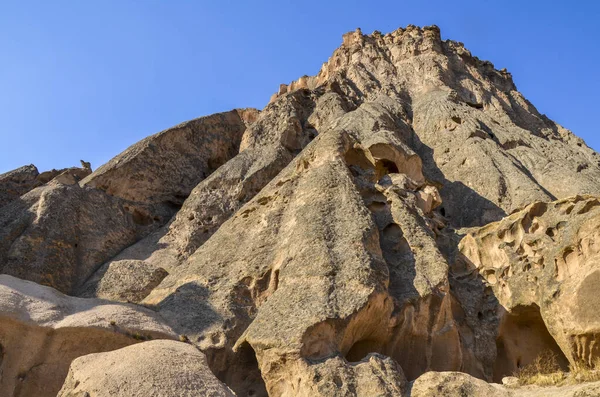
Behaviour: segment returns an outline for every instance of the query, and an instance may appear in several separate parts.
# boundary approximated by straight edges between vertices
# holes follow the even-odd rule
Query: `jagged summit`
[[[128,395],[148,392],[148,384],[161,381],[160,391],[174,395],[303,396],[407,396],[460,395],[513,396],[514,390],[485,382],[500,381],[548,351],[556,356],[557,370],[597,363],[600,320],[594,310],[600,303],[595,292],[600,264],[600,158],[579,138],[541,114],[517,90],[509,73],[473,56],[461,43],[441,39],[438,27],[407,27],[387,34],[350,32],[315,77],[304,76],[279,90],[263,110],[238,109],[191,120],[140,141],[80,180],[65,176],[39,182],[36,168],[26,167],[0,176],[0,186],[7,186],[0,212],[0,288],[8,302],[0,302],[0,352],[15,352],[27,343],[22,330],[36,334],[35,358],[4,355],[0,367],[13,381],[0,384],[0,394],[7,394],[18,383],[21,395]],[[563,396],[600,389],[598,383],[560,389]],[[52,348],[56,336],[70,333],[75,341],[62,349]],[[127,359],[133,354],[152,360],[172,355],[151,365]],[[94,328],[94,343],[84,344],[78,334]],[[545,396],[546,390],[528,389],[529,396]],[[116,371],[111,363],[125,358],[122,371]],[[149,338],[180,340],[148,343]],[[188,365],[182,372],[173,367]]]
[[[363,34],[360,28],[342,35],[343,42],[330,59],[322,65],[320,72],[315,76],[303,76],[288,85],[281,84],[278,92],[271,97],[271,102],[282,94],[303,88],[314,89],[325,83],[333,76],[339,73],[343,75],[350,64],[362,62],[359,58],[351,55],[361,51],[368,51],[371,57],[370,61],[380,67],[383,62],[391,64],[410,57],[433,53],[450,57],[460,57],[464,62],[481,69],[483,74],[487,74],[495,80],[501,90],[516,90],[511,74],[505,69],[495,71],[493,63],[472,56],[469,50],[465,48],[463,43],[450,40],[441,41],[440,28],[434,25],[421,28],[413,25],[409,25],[405,28],[400,28],[383,36],[378,30],[369,35]]]

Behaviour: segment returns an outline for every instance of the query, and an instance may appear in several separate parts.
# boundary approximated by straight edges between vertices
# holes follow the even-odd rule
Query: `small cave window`
[[[386,159],[382,159],[381,162],[383,167],[388,170],[388,173],[398,173],[399,171],[397,165],[392,161]]]
[[[346,360],[350,362],[358,362],[365,358],[369,353],[373,353],[375,352],[379,353],[380,345],[377,341],[373,340],[366,339],[355,342],[348,352],[345,356]]]
[[[377,178],[378,180],[385,175],[393,173],[399,173],[399,171],[398,167],[395,162],[392,161],[387,159],[376,160],[376,170]]]

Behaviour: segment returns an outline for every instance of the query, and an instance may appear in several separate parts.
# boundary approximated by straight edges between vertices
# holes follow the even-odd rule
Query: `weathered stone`
[[[38,185],[39,183],[37,179],[39,173],[37,169],[34,165],[27,165],[0,175],[0,208],[24,194]]]
[[[49,182],[55,178],[62,176],[61,183],[74,184],[90,174],[91,171],[75,167],[58,170],[53,170],[40,173],[34,165],[27,165],[0,175],[0,208],[35,188]]]
[[[108,267],[95,273],[92,277],[85,285],[79,295],[82,297],[96,297],[118,301],[138,303],[144,299],[168,274],[165,269],[158,267],[153,267],[144,261],[138,260],[120,260],[111,262]]]
[[[463,373],[457,372],[427,372],[414,381],[410,386],[410,391],[407,397],[436,397],[440,396],[449,397],[512,397],[518,395],[513,392],[497,384],[491,384]]]
[[[600,198],[592,196],[576,196],[550,203],[536,202],[498,222],[487,225],[468,234],[460,243],[460,248],[465,257],[464,267],[480,273],[494,290],[496,297],[504,308],[498,336],[498,358],[495,370],[495,378],[499,379],[531,361],[544,350],[552,350],[558,355],[564,368],[567,363],[594,365],[600,357],[600,353],[595,346],[600,338],[600,320],[595,309],[600,305],[597,285],[600,279]]]
[[[145,342],[110,352],[92,354],[77,358],[71,364],[67,378],[57,397],[81,397],[85,396],[106,397],[189,397],[196,396],[219,397],[231,397],[236,396],[213,375],[207,365],[205,356],[192,345],[174,341],[161,340]]]
[[[70,363],[74,358],[91,353],[113,350],[151,338],[164,338],[173,339],[177,337],[169,326],[165,324],[159,316],[149,310],[131,305],[121,304],[92,299],[85,299],[68,297],[52,289],[5,275],[0,275],[0,368],[2,375],[0,386],[0,395],[54,397],[59,390],[67,374]]]
[[[0,209],[0,270],[81,295],[135,302],[153,308],[186,341],[201,349],[213,374],[240,396],[284,396],[515,395],[513,389],[485,382],[498,382],[548,349],[556,353],[562,367],[582,361],[594,365],[599,345],[596,302],[598,199],[582,194],[600,194],[599,156],[573,134],[540,114],[517,90],[509,73],[471,55],[460,42],[442,41],[437,26],[421,28],[411,25],[388,34],[351,32],[317,75],[282,85],[264,111],[238,110],[193,120],[140,141],[79,183],[73,174],[53,175],[54,181],[25,193]],[[92,376],[95,360],[80,360],[63,391],[74,394],[78,380],[92,390],[100,390],[104,378]],[[155,367],[137,369],[133,362],[129,369],[106,380],[111,387],[127,389],[138,371],[153,380]],[[594,387],[568,387],[548,392],[593,393]],[[545,389],[519,388],[519,392],[543,395]]]
[[[82,182],[84,186],[94,187],[104,190],[109,194],[131,201],[147,204],[156,204],[175,210],[179,208],[192,190],[198,183],[231,158],[238,152],[241,138],[246,128],[246,120],[251,122],[258,111],[247,109],[216,114],[189,121],[146,138],[130,147],[107,163],[98,168]]]
[[[535,386],[528,386],[520,387],[516,386],[504,387],[498,384],[490,384],[461,372],[427,372],[409,385],[406,397],[520,397],[595,397],[600,395],[600,382],[594,382],[579,384],[570,384],[559,386],[549,386],[545,387]]]
[[[53,287],[67,294],[82,284],[101,264],[157,227],[160,222],[155,220],[150,214],[150,209],[108,195],[102,191],[67,183],[60,178],[29,192],[0,209],[0,272]]]

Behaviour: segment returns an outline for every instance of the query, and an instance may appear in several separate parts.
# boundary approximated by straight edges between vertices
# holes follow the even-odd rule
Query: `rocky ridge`
[[[516,89],[511,74],[473,56],[461,43],[441,39],[439,28],[410,26],[388,34],[349,32],[319,73],[282,86],[263,110],[239,109],[193,120],[148,137],[85,177],[58,177],[40,184],[36,170],[28,166],[0,176],[0,271],[8,288],[0,312],[3,379],[0,388],[13,396],[55,395],[63,384],[59,396],[110,395],[369,396],[489,395],[545,395],[545,389],[515,390],[496,384],[549,349],[557,355],[563,368],[580,363],[594,367],[599,356],[595,288],[598,271],[600,157],[579,138],[538,112]],[[52,354],[63,320],[51,320],[55,315],[73,320],[73,341],[80,327],[98,332],[98,342],[64,349],[60,355]],[[17,356],[23,326],[38,335],[29,355]],[[49,351],[60,371],[36,373],[29,356],[47,366]],[[594,393],[596,383],[556,390],[556,393]],[[160,363],[145,368],[127,360],[137,356]],[[44,392],[39,385],[51,376],[52,387]],[[180,341],[142,341],[150,338]]]

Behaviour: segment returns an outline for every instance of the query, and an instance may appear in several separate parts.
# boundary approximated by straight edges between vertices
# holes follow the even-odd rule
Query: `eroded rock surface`
[[[58,180],[62,174],[49,183],[34,189],[0,209],[0,272],[53,287],[65,293],[69,293],[83,283],[101,264],[157,227],[157,222],[150,217],[149,209],[106,194],[100,190],[82,187],[77,183],[64,183]]]
[[[147,204],[158,204],[167,208],[178,209],[195,185],[236,154],[247,123],[253,120],[259,112],[253,109],[246,109],[216,114],[189,121],[146,138],[130,147],[107,163],[96,170],[83,181],[83,185],[102,189],[110,195],[119,197],[130,201]]]
[[[449,397],[594,397],[600,395],[600,382],[593,382],[582,384],[542,387],[537,386],[513,387],[509,388],[496,384],[490,384],[463,373],[455,372],[428,372],[407,386],[409,390],[406,397],[436,397],[440,396]]]
[[[37,177],[38,177],[39,173],[37,169],[34,165],[27,165],[0,175],[0,208],[24,194],[39,184]]]
[[[460,248],[465,257],[465,270],[471,269],[480,273],[493,288],[497,298],[504,309],[498,337],[498,358],[495,377],[499,378],[528,363],[544,350],[553,350],[563,359],[563,363],[594,365],[600,356],[597,345],[600,334],[600,318],[595,310],[600,304],[600,298],[597,290],[600,280],[600,198],[593,196],[576,196],[550,203],[536,202],[498,222],[490,224],[469,234],[461,241]]]
[[[48,182],[56,178],[62,183],[66,183],[70,184],[77,183],[91,173],[91,169],[87,169],[74,167],[57,170],[55,169],[40,173],[35,165],[27,165],[0,175],[0,208],[23,195],[31,190]]]
[[[58,394],[58,397],[81,397],[85,396],[106,397],[188,397],[195,396],[218,397],[234,397],[235,395],[213,375],[207,365],[205,356],[193,346],[181,342],[161,340],[145,342],[106,353],[91,354],[75,359],[71,365],[64,385]]]
[[[137,303],[157,312],[182,339],[201,350],[212,373],[239,396],[332,396],[468,395],[511,396],[514,391],[492,384],[532,361],[541,351],[553,350],[563,368],[580,361],[593,365],[598,355],[597,276],[600,179],[599,156],[579,138],[538,112],[517,90],[509,73],[471,55],[462,43],[441,40],[439,28],[410,26],[387,34],[350,32],[316,76],[304,76],[279,90],[263,110],[235,110],[190,121],[140,141],[79,182],[67,173],[18,197],[0,209],[0,271],[59,288],[71,294]],[[92,373],[128,351],[150,356],[160,350],[137,347],[76,361],[63,393],[90,393],[101,389],[102,379]],[[137,369],[136,363],[107,380],[113,388],[138,381],[136,372],[153,380],[155,367]],[[175,357],[186,356],[180,343]]]
[[[53,289],[4,275],[0,275],[0,349],[2,353],[0,363],[1,378],[0,383],[0,395],[18,397],[25,396],[55,396],[60,389],[72,360],[77,357],[91,353],[113,350],[150,338],[162,338],[173,339],[177,337],[171,328],[156,314],[149,310],[136,306],[92,299],[85,299],[68,297]]]

